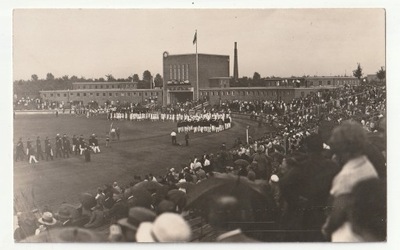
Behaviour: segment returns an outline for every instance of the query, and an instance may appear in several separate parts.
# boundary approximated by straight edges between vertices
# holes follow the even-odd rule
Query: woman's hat
[[[169,213],[167,212],[160,215],[153,223],[149,222],[145,222],[141,223],[137,231],[136,238],[138,242],[189,242],[191,235],[191,229],[187,222],[180,215],[173,213]],[[173,226],[173,229],[170,227]]]

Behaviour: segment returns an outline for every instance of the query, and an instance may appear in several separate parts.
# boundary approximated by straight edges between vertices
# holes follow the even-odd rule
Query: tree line
[[[81,77],[65,75],[61,77],[56,77],[51,73],[47,73],[45,78],[41,78],[36,74],[32,74],[31,79],[27,80],[14,80],[13,85],[14,95],[21,96],[29,96],[34,97],[39,96],[39,91],[44,90],[59,90],[72,89],[72,83],[77,82],[133,82],[137,83],[137,89],[148,89],[154,87],[163,87],[163,80],[161,75],[157,73],[154,78],[149,70],[145,70],[142,75],[142,79],[140,79],[138,74],[131,75],[126,78],[115,78],[112,74],[108,74],[103,77],[97,78],[86,78],[82,76]]]

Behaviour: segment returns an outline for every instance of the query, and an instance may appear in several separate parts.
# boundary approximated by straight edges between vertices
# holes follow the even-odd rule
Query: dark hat
[[[134,207],[129,210],[128,218],[125,218],[118,220],[118,224],[122,226],[124,226],[133,230],[137,230],[137,229],[142,222],[152,222],[156,219],[157,215],[152,211],[146,208],[142,207]]]
[[[71,212],[65,207],[60,207],[60,208],[57,214],[56,215],[57,218],[62,220],[66,220],[71,218]]]
[[[174,202],[167,200],[163,200],[158,204],[157,209],[157,213],[160,214],[164,213],[165,212],[175,212],[176,204],[175,206]]]

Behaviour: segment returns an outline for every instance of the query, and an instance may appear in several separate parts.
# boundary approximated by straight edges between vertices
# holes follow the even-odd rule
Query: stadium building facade
[[[169,55],[169,52],[163,52],[163,87],[158,89],[137,89],[137,82],[74,82],[72,90],[52,90],[40,91],[41,99],[53,102],[66,103],[78,102],[85,104],[94,101],[101,105],[107,102],[115,103],[117,102],[140,103],[144,104],[153,103],[164,106],[178,102],[197,100],[206,100],[212,105],[229,100],[280,100],[287,101],[310,94],[347,85],[359,85],[359,80],[354,77],[330,76],[315,76],[270,78],[262,79],[258,87],[230,87],[230,59],[228,55],[196,54]],[[233,68],[238,71],[237,59]],[[237,52],[235,43],[235,57]]]

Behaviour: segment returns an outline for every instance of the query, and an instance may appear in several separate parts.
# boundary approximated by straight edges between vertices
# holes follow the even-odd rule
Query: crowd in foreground
[[[193,157],[185,165],[169,169],[167,173],[157,177],[149,174],[143,178],[135,175],[129,184],[121,185],[116,182],[98,188],[97,194],[82,194],[80,198],[81,204],[77,207],[63,203],[57,211],[42,210],[35,220],[32,213],[18,213],[19,228],[15,232],[16,241],[24,240],[30,242],[54,235],[61,235],[48,241],[85,241],[80,235],[91,235],[86,241],[136,242],[186,242],[195,240],[197,231],[192,224],[193,217],[200,217],[214,229],[215,237],[201,241],[224,242],[289,242],[293,241],[308,242],[330,241],[337,242],[386,241],[386,138],[384,120],[380,116],[385,113],[385,99],[381,97],[382,92],[376,91],[363,98],[363,94],[351,105],[348,100],[341,106],[324,109],[318,113],[308,113],[312,118],[303,120],[299,113],[276,114],[278,119],[290,119],[289,123],[272,134],[244,143],[238,137],[232,149],[223,144],[218,152]],[[211,186],[228,179],[220,175],[236,177],[227,190],[220,188],[210,193],[206,192]],[[201,193],[206,194],[200,202],[192,202]],[[254,195],[241,184],[245,184],[252,190],[258,190]],[[108,235],[98,234],[104,226]],[[368,122],[375,126],[364,126]],[[373,112],[368,108],[362,108],[372,106]],[[172,230],[170,225],[176,225]],[[364,115],[358,116],[361,111]]]
[[[219,178],[218,167],[224,161],[233,167],[225,167],[225,175],[241,176],[258,185],[267,186],[273,202],[265,205],[259,204],[260,200],[254,200],[252,205],[258,208],[244,211],[240,199],[232,193],[209,195],[205,211],[198,214],[214,228],[216,235],[213,241],[255,242],[260,241],[352,241],[386,241],[386,188],[384,172],[371,162],[379,162],[385,166],[385,159],[381,151],[375,147],[375,156],[366,150],[371,147],[366,132],[358,122],[346,121],[332,131],[332,135],[327,143],[331,149],[324,149],[320,135],[312,134],[303,141],[299,150],[285,156],[274,150],[268,157],[265,147],[260,145],[249,159],[245,153],[237,159],[229,157],[229,152],[223,144],[218,157],[207,155],[191,159],[188,165],[177,171],[172,167],[166,175],[156,177],[150,174],[143,179],[139,176],[134,176],[133,181],[123,187],[116,182],[98,188],[97,194],[82,194],[80,207],[62,203],[57,212],[43,210],[39,219],[35,220],[31,213],[18,213],[19,228],[15,232],[16,240],[34,241],[39,238],[46,237],[53,231],[62,234],[73,228],[82,233],[93,234],[94,239],[99,240],[97,228],[105,226],[109,229],[107,237],[103,236],[102,241],[121,242],[187,242],[192,240],[192,229],[189,223],[191,214],[196,209],[185,206],[194,194],[194,187]],[[261,222],[264,217],[273,214],[276,219],[276,227],[258,235],[239,227],[245,222]],[[237,160],[246,161],[248,158],[251,162],[248,166]],[[177,225],[173,231],[169,225]],[[70,241],[80,241],[77,237]],[[277,235],[276,230],[282,232]]]

